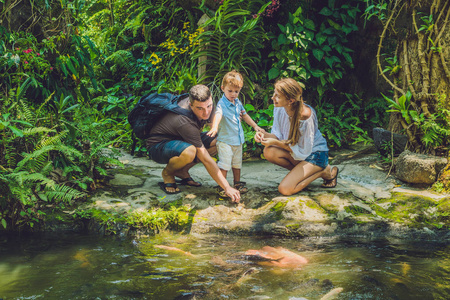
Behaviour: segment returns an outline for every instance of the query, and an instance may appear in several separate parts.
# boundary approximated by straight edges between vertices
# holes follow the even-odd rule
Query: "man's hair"
[[[192,87],[189,92],[189,99],[191,104],[193,104],[194,101],[204,102],[208,100],[211,96],[211,92],[209,88],[205,85],[199,84]]]
[[[243,77],[240,73],[235,70],[229,71],[231,72],[226,73],[222,81],[222,87],[224,87],[227,85],[229,85],[237,87],[242,88],[244,83],[243,81]]]

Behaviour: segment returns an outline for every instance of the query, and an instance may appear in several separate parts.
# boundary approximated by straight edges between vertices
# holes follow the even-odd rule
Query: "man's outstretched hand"
[[[240,193],[239,191],[235,189],[230,186],[229,188],[225,189],[225,192],[227,196],[229,196],[232,202],[239,203],[240,201]]]

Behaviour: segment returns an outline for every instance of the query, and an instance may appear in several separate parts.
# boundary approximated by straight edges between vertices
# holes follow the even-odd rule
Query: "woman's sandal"
[[[332,179],[328,180],[324,180],[324,181],[321,186],[323,188],[333,188],[337,186],[337,177],[339,173],[339,169],[336,167],[332,167],[335,168],[336,168],[336,174]]]
[[[240,181],[234,183],[234,188],[238,190],[239,190],[240,194],[243,194],[248,192],[248,188],[244,185],[246,185],[246,182]]]

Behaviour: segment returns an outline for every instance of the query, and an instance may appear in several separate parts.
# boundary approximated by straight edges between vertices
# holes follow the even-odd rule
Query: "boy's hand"
[[[255,136],[254,137],[255,141],[259,143],[261,143],[264,138],[264,133],[262,132],[256,132]]]
[[[217,135],[217,132],[218,130],[214,128],[211,128],[210,131],[207,132],[207,135],[211,137],[213,137]]]
[[[259,126],[255,126],[254,130],[257,132],[267,133],[266,132],[266,131],[260,127]]]

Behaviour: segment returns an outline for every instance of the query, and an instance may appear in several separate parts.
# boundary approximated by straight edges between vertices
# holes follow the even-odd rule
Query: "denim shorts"
[[[148,150],[149,158],[154,161],[161,164],[167,164],[171,158],[176,156],[180,156],[183,151],[191,145],[191,144],[184,141],[178,140],[165,140],[154,145]],[[201,139],[203,144],[207,149],[211,147],[211,144],[215,138],[215,137],[206,136],[206,132],[201,132]]]
[[[328,163],[329,156],[328,155],[328,151],[318,151],[310,154],[305,160],[306,161],[313,164],[325,169],[327,167]]]

